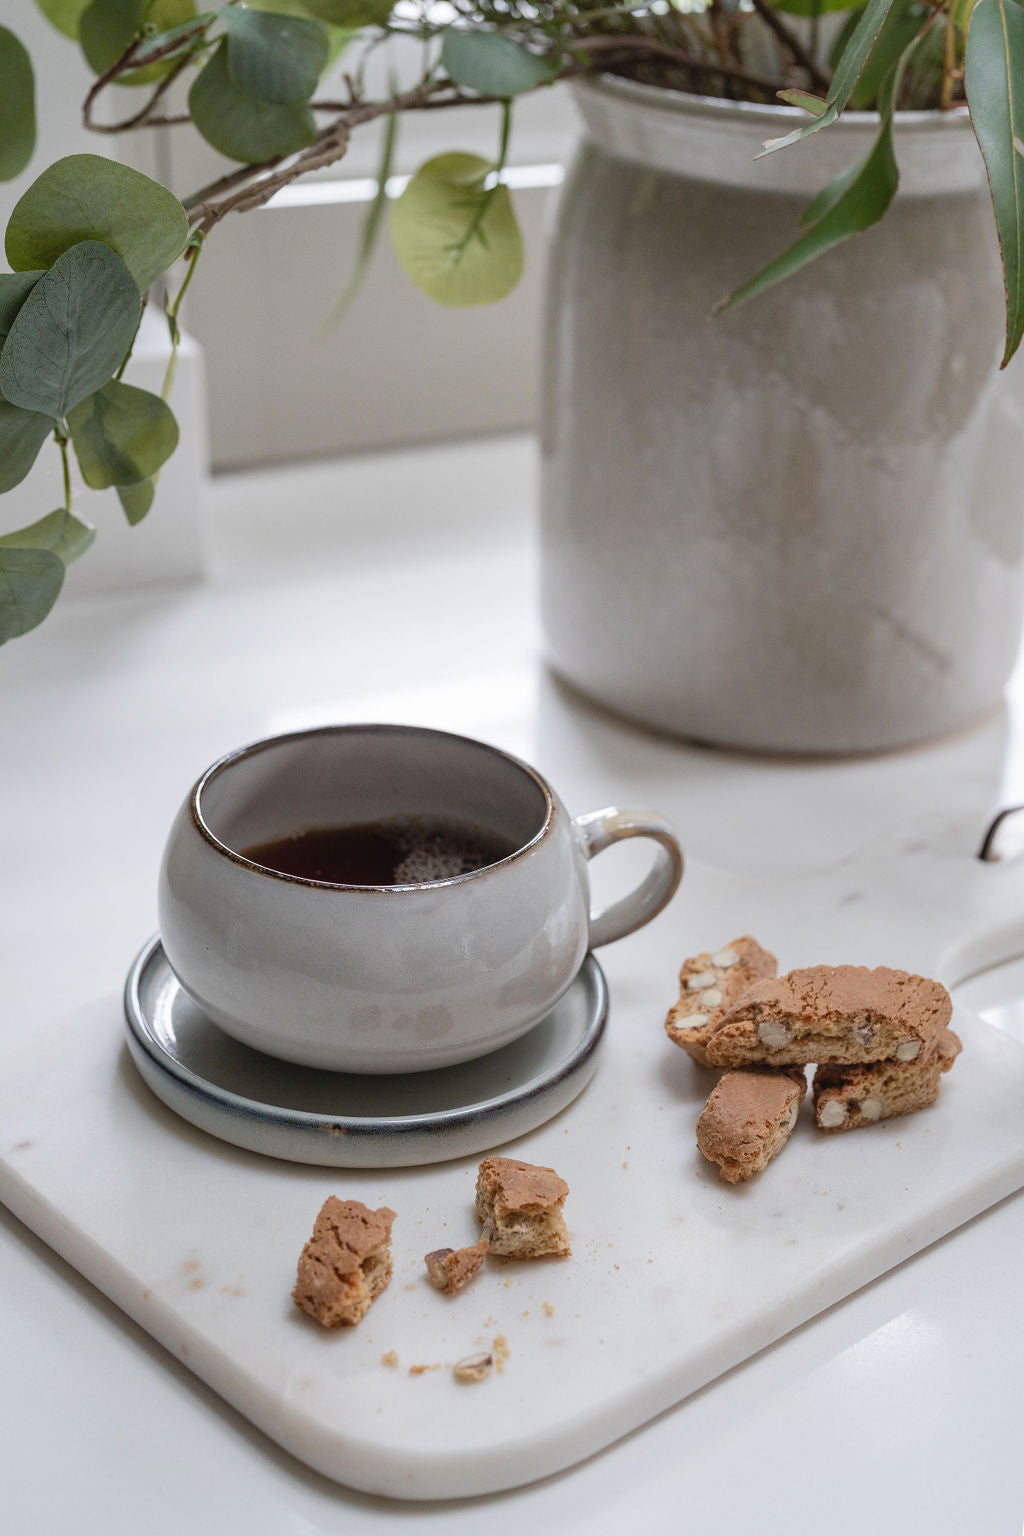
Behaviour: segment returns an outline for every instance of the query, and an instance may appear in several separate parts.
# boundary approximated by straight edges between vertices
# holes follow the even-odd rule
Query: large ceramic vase
[[[542,474],[543,610],[548,657],[557,673],[616,713],[679,736],[755,750],[838,753],[893,748],[964,727],[997,705],[1019,643],[1024,580],[1024,357],[1000,374],[1004,300],[982,158],[965,114],[902,113],[896,137],[901,189],[883,222],[740,309],[709,318],[713,306],[794,239],[801,210],[832,176],[864,155],[877,133],[877,117],[856,113],[793,148],[754,162],[762,142],[805,118],[789,109],[720,102],[607,79],[577,87],[587,132],[559,202],[549,293]]]

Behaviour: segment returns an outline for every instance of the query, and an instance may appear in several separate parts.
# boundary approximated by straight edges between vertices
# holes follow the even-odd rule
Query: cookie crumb
[[[394,1350],[390,1350],[382,1354],[380,1361],[381,1365],[390,1368],[398,1367],[399,1359],[398,1353]]]
[[[504,1334],[493,1338],[492,1349],[497,1370],[499,1373],[503,1372],[506,1362],[510,1355],[510,1350]]]
[[[410,1376],[419,1376],[427,1372],[434,1371],[440,1369],[440,1363],[434,1363],[430,1364],[419,1364],[408,1367]]]
[[[544,1302],[542,1305],[542,1309],[545,1315],[549,1317],[554,1315],[555,1308],[548,1302]]]
[[[480,1270],[490,1246],[489,1240],[484,1238],[475,1245],[455,1250],[448,1248],[435,1250],[425,1255],[424,1261],[430,1283],[443,1294],[453,1295],[461,1291]]]

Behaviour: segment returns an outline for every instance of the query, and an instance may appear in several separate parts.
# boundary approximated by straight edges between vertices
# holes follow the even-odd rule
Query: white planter
[[[983,163],[965,114],[902,113],[896,137],[902,188],[883,223],[739,310],[709,320],[712,306],[794,239],[803,206],[835,173],[863,156],[878,130],[873,114],[853,114],[799,146],[754,163],[762,141],[805,119],[792,109],[719,102],[606,79],[576,88],[588,131],[560,200],[550,281],[543,456],[543,609],[549,659],[557,672],[609,709],[677,735],[764,750],[846,752],[894,747],[960,728],[997,704],[1018,647],[1024,591],[1024,358],[1000,375],[1004,299]]]

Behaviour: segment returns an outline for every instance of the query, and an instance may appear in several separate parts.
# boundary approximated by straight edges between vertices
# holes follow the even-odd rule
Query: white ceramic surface
[[[739,748],[836,753],[891,748],[962,727],[996,704],[1017,652],[1024,592],[1024,361],[999,373],[1005,306],[990,199],[971,126],[962,114],[901,114],[895,138],[902,186],[882,223],[736,310],[710,318],[713,307],[796,239],[804,206],[839,171],[856,163],[876,129],[859,113],[786,150],[755,161],[762,139],[786,132],[800,115],[785,107],[744,108],[606,79],[576,87],[588,132],[560,195],[549,281],[542,433],[542,601],[548,659],[567,680],[616,713],[674,734]]]
[[[143,948],[129,972],[124,999],[129,1051],[142,1077],[161,1101],[196,1127],[236,1146],[294,1162],[328,1167],[378,1169],[429,1164],[487,1150],[515,1136],[527,1134],[563,1110],[584,1088],[596,1069],[607,1020],[607,988],[596,958],[588,954],[578,975],[547,1016],[511,1045],[470,1062],[428,1073],[355,1075],[327,1072],[282,1062],[242,1045],[213,1025],[183,992],[157,938]]]
[[[518,1039],[547,1014],[576,977],[589,947],[617,940],[652,919],[672,897],[682,875],[682,855],[669,825],[656,814],[611,807],[573,819],[537,771],[487,743],[416,726],[352,724],[283,734],[227,754],[203,773],[180,809],[168,837],[157,890],[163,947],[180,982],[206,1015],[235,1038],[267,1054],[315,1068],[360,1073],[419,1073],[471,1060]],[[305,829],[367,823],[399,814],[452,817],[502,834],[517,851],[494,863],[462,875],[401,886],[338,885],[282,873],[246,858],[246,850]],[[638,836],[656,842],[655,867],[634,891],[605,910],[590,914],[587,862],[611,843]]]

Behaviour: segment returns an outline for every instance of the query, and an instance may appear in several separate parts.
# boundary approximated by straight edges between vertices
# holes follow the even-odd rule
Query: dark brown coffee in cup
[[[265,868],[302,879],[338,885],[373,886],[404,886],[449,879],[488,867],[516,852],[516,842],[492,829],[449,816],[407,814],[354,824],[308,828],[244,849],[245,857]]]

